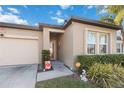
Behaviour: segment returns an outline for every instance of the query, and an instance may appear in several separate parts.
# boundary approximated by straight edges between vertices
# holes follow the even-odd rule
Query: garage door
[[[10,65],[25,64],[31,64],[38,63],[38,59],[39,61],[38,56],[39,58],[38,53],[38,40],[21,39],[20,39],[4,38],[0,38],[0,66],[6,65]]]

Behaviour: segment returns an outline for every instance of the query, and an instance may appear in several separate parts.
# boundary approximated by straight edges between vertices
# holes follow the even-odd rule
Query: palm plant
[[[109,15],[105,15],[107,16],[102,16],[100,19],[100,21],[111,24],[115,24],[114,21],[113,17]]]
[[[120,25],[122,24],[124,16],[124,8],[121,10],[120,11],[117,16],[116,16],[114,20],[115,24]]]
[[[106,15],[101,17],[100,20],[100,21],[110,23],[108,24],[113,24],[122,26],[123,28],[123,24],[124,12],[124,5],[110,5],[108,6],[98,6],[97,9],[98,13],[103,10],[106,11],[107,17]],[[123,43],[124,41],[124,27],[122,31]],[[113,17],[110,17],[111,16]],[[107,20],[109,21],[106,21]]]
[[[98,13],[99,13],[104,10],[105,12],[106,10],[107,17],[106,15],[104,16],[102,16],[102,18],[105,17],[107,19],[113,18],[111,19],[115,20],[113,22],[113,24],[120,25],[122,25],[122,23],[124,16],[124,5],[110,5],[108,6],[98,6],[97,9]],[[100,20],[103,21],[105,20]]]

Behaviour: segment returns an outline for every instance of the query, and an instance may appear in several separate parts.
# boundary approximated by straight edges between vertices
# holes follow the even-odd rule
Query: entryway
[[[58,60],[59,60],[58,56],[59,42],[59,37],[64,33],[59,33],[51,32],[50,35],[50,56],[52,61],[55,60],[53,61]]]
[[[51,60],[56,60],[57,58],[57,40],[51,40],[50,43],[50,52]]]

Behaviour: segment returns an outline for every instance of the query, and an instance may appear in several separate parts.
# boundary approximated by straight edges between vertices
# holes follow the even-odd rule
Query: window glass
[[[117,53],[122,53],[123,51],[123,44],[121,43],[117,43],[116,45],[116,49]]]
[[[122,38],[121,39],[122,34],[120,29],[119,31],[116,32],[116,36],[117,40],[121,40]]]
[[[121,30],[120,30],[116,32],[117,36],[121,36]]]
[[[105,34],[101,34],[100,37],[99,41],[100,39],[100,44],[104,44],[104,46],[107,42],[107,36]]]
[[[108,37],[107,39],[107,34],[100,34],[99,39],[99,49],[100,51],[98,52],[103,53],[107,53],[108,41],[107,43]]]
[[[92,32],[88,32],[88,46],[87,50],[88,54],[95,54],[95,50],[96,42],[96,33]]]
[[[92,32],[88,32],[88,44],[96,44],[96,33]]]
[[[88,54],[95,54],[95,44],[88,44]]]

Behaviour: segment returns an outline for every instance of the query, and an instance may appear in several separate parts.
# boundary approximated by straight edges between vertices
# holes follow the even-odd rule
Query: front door
[[[57,58],[57,49],[55,48],[57,48],[56,44],[56,40],[52,40],[50,43],[50,52],[51,60],[56,60]]]

